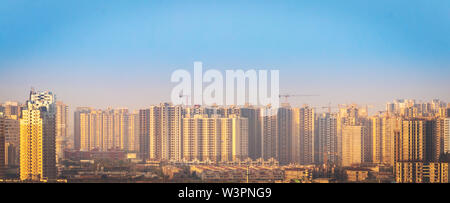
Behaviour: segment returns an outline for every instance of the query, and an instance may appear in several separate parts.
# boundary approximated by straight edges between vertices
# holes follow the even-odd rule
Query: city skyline
[[[23,1],[5,0],[0,6],[0,183],[342,183],[450,183],[450,1],[442,0],[319,1],[285,0],[199,0],[185,1],[163,0],[109,1],[69,0]],[[189,189],[181,184],[174,184],[180,198],[195,197],[199,191],[207,200],[221,194],[213,190]],[[271,186],[256,189],[251,185],[233,188],[238,196],[272,195]],[[228,188],[222,187],[223,197]]]
[[[85,164],[99,164],[110,167],[123,166],[129,168],[118,173],[126,173],[128,181],[135,182],[133,174],[139,165],[157,167],[164,183],[166,174],[173,181],[189,181],[226,182],[262,181],[277,182],[342,182],[393,181],[401,183],[448,182],[448,163],[450,156],[450,103],[438,100],[420,104],[414,100],[402,99],[385,103],[386,110],[374,115],[369,114],[368,107],[355,104],[332,107],[322,107],[326,112],[319,112],[307,105],[299,108],[284,102],[280,107],[262,106],[190,106],[162,103],[132,112],[125,108],[104,110],[78,106],[74,114],[74,136],[72,141],[68,133],[68,106],[51,91],[37,91],[32,89],[25,104],[10,102],[0,105],[0,135],[1,157],[0,174],[3,178],[15,176],[13,170],[19,165],[20,179],[2,179],[7,181],[38,182],[58,182],[87,181],[79,170],[91,170]],[[93,175],[99,178],[98,173],[113,177],[115,173],[106,171],[102,168],[94,169]],[[254,175],[244,174],[242,165],[247,165],[247,170],[253,170]],[[228,180],[226,177],[234,173],[241,174]],[[183,175],[181,168],[188,169],[190,174]],[[79,169],[69,166],[75,163],[81,164]],[[21,143],[17,147],[17,137]],[[7,177],[3,169],[8,169]],[[143,170],[144,177],[149,175]],[[150,182],[156,180],[144,178]]]
[[[361,107],[368,107],[368,111],[369,115],[376,115],[380,112],[385,112],[387,109],[387,104],[398,100],[412,100],[418,103],[424,103],[434,101],[432,100],[447,101],[440,99],[421,100],[404,98],[398,98],[387,101],[383,103],[376,104],[370,103],[363,103],[363,104],[354,102],[344,103],[339,103],[335,104],[331,102],[325,103],[321,105],[313,103],[309,103],[289,102],[295,99],[295,95],[294,98],[289,97],[289,100],[287,100],[281,95],[280,98],[280,106],[286,101],[288,101],[288,104],[294,108],[299,108],[306,105],[314,109],[315,113],[323,113],[328,111],[330,106],[332,110],[335,114],[340,106],[353,105],[357,105]],[[99,107],[94,105],[88,106],[72,106],[64,101],[58,99],[58,101],[62,101],[66,106],[68,114],[68,132],[67,134],[73,137],[74,123],[73,116],[78,108],[87,108],[98,111],[117,110],[125,109],[130,112],[139,112],[139,110],[147,108],[151,106],[158,105],[164,103],[172,103],[169,101],[162,101],[154,103],[150,103],[144,106],[135,108],[130,108],[126,106],[119,106],[111,104],[104,107]],[[14,100],[0,101],[0,105],[5,103],[12,102],[17,102],[17,104],[22,105],[26,104],[26,99],[22,101]],[[243,107],[246,105],[220,105],[218,107]],[[210,107],[212,106],[206,105],[200,105],[203,107]],[[195,105],[188,105],[189,107],[193,107]],[[255,106],[256,107],[264,107],[260,105]],[[185,106],[184,104],[179,106]]]

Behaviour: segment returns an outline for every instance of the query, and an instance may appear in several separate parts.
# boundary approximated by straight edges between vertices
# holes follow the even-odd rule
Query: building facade
[[[316,119],[316,151],[316,160],[315,158],[317,164],[337,164],[339,160],[340,155],[338,154],[337,125],[337,120],[336,115],[329,113],[324,113],[319,115]]]
[[[183,118],[183,160],[190,161],[194,160],[205,161],[222,162],[242,160],[248,158],[248,119],[232,115],[226,118],[217,116],[213,117],[209,117],[206,115],[195,115],[192,117]]]
[[[260,114],[261,112],[261,125],[260,123],[261,129],[261,139],[262,137],[261,145],[262,157],[265,161],[266,160],[273,158],[278,160],[278,131],[277,112],[273,109],[268,107],[266,108],[262,108]]]
[[[449,183],[449,164],[440,162],[419,162],[409,161],[405,162],[397,162],[395,166],[395,178],[396,182],[401,183]]]
[[[20,121],[20,179],[30,181],[39,181],[43,180],[56,179],[57,174],[56,167],[56,117],[55,96],[50,92],[36,92],[32,90],[30,93],[30,98],[27,102],[26,109],[22,110],[22,115]]]
[[[285,106],[278,108],[277,119],[277,135],[278,139],[277,144],[278,144],[277,148],[278,152],[277,153],[278,161],[282,164],[288,164],[292,162],[292,109],[288,106]]]
[[[66,148],[66,144],[68,139],[68,106],[62,102],[61,101],[57,101],[55,105],[56,105],[56,159],[57,163],[62,159],[64,158],[64,149]]]
[[[137,139],[139,131],[138,114],[132,114],[127,111],[129,110],[124,108],[118,109],[97,110],[90,108],[83,107],[81,108],[77,108],[74,115],[75,123],[75,142],[76,150],[86,151],[90,151],[94,150],[99,151],[119,150],[126,151],[136,151],[139,139]]]
[[[139,111],[140,135],[140,154],[142,159],[149,160],[182,160],[182,120],[183,110],[181,106],[174,106],[168,103],[161,103],[163,104],[152,106],[148,109],[143,109]]]
[[[367,132],[366,128],[363,126],[344,126],[342,130],[342,166],[350,166],[354,164],[360,164],[364,162],[364,146],[363,142],[364,140],[364,136]]]

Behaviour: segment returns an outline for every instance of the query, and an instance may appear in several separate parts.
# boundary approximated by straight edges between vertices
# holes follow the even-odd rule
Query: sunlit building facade
[[[50,92],[36,92],[32,90],[30,93],[30,99],[27,103],[26,109],[22,110],[22,115],[20,121],[20,180],[37,181],[55,179],[57,174],[56,167],[56,117],[55,96]]]
[[[401,132],[397,135],[396,140],[395,146],[396,152],[396,161],[426,161],[426,145],[427,125],[427,121],[422,119],[409,119],[402,121]]]
[[[443,133],[444,149],[444,153],[450,153],[450,118],[445,118],[444,120]]]
[[[5,160],[6,155],[5,154],[5,135],[4,131],[5,131],[4,123],[4,119],[3,115],[0,115],[0,179],[3,178],[5,169],[5,165],[6,161]]]
[[[394,166],[395,160],[395,139],[400,133],[401,129],[402,119],[397,117],[384,117],[383,116],[381,126],[382,124],[381,135],[381,143],[380,141],[381,147],[381,163],[387,164],[391,166]]]
[[[118,109],[96,110],[89,108],[78,108],[75,114],[75,137],[77,149],[83,151],[90,151],[94,150],[103,151],[113,150],[132,151],[136,151],[136,141],[135,137],[138,132],[138,123],[137,114],[130,114],[127,109]]]
[[[195,160],[204,161],[221,162],[243,160],[248,157],[248,119],[232,115],[226,118],[217,116],[213,117],[209,117],[206,115],[195,115],[192,117],[183,118],[183,160],[190,161]]]
[[[367,132],[367,129],[363,126],[344,126],[342,130],[342,166],[350,166],[354,164],[360,164],[364,162],[364,136]]]
[[[5,152],[4,161],[6,167],[15,166],[19,165],[19,151],[20,129],[20,124],[19,120],[13,119],[12,118],[8,116],[4,116],[0,115],[2,119],[2,127],[1,132],[4,137],[4,154]]]
[[[174,106],[168,103],[161,103],[163,104],[152,106],[147,109],[141,109],[139,112],[140,134],[140,154],[142,159],[147,160],[182,160],[182,120],[183,110],[181,106]]]
[[[129,114],[128,121],[128,139],[127,141],[128,145],[127,150],[133,152],[138,152],[139,150],[139,114],[136,112]]]
[[[317,164],[337,164],[339,160],[340,154],[338,154],[337,125],[337,119],[335,114],[328,113],[324,113],[317,116],[315,125],[316,131],[316,144],[315,151],[317,151],[315,159]]]
[[[58,164],[59,160],[63,159],[64,151],[68,138],[68,106],[62,102],[57,100],[56,105],[56,160]]]
[[[291,162],[306,165],[315,163],[315,153],[317,145],[315,138],[316,122],[314,109],[308,106],[305,106],[301,108],[292,108],[292,148],[292,158],[293,158]]]

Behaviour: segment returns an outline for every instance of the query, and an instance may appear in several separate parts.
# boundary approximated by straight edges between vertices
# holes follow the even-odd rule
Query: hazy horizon
[[[318,94],[318,97],[290,98],[289,102],[296,107],[306,103],[315,106],[321,106],[353,103],[374,105],[378,108],[384,108],[385,103],[402,97],[424,101],[435,99],[450,101],[448,92],[450,69],[450,2],[446,1],[383,1],[371,2],[349,1],[345,4],[332,1],[307,2],[303,1],[194,1],[190,2],[158,1],[136,1],[131,4],[126,1],[105,2],[77,1],[47,1],[43,3],[20,1],[7,1],[0,5],[0,29],[0,102],[14,100],[22,103],[26,100],[31,87],[54,92],[58,99],[69,105],[71,112],[77,107],[88,106],[96,108],[125,107],[134,110],[170,100],[170,91],[176,84],[170,82],[170,76],[174,70],[182,68],[193,72],[193,61],[202,61],[205,69],[280,69],[280,94]]]

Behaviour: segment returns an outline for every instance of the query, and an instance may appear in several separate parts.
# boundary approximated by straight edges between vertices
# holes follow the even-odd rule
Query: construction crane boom
[[[179,96],[179,98],[181,98],[185,97],[186,98],[185,103],[186,101],[185,106],[188,106],[189,96],[190,95],[184,95],[180,93]]]
[[[280,94],[279,96],[280,98],[284,97],[285,99],[285,103],[287,103],[288,98],[291,97],[309,97],[318,96],[320,95],[312,94]]]

